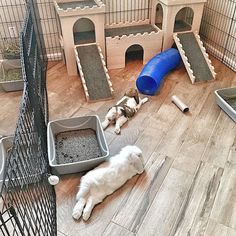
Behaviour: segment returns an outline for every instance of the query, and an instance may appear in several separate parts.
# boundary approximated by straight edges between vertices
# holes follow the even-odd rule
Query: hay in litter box
[[[69,131],[58,133],[55,138],[56,138],[56,158],[57,164],[73,163],[76,162],[88,160],[96,158],[101,157],[102,154],[97,140],[96,132],[92,129],[80,129],[82,130]]]

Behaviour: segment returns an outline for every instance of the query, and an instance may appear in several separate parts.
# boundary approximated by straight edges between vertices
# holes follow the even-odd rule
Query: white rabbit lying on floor
[[[137,174],[141,174],[144,170],[142,151],[136,146],[126,146],[119,153],[89,172],[81,178],[81,182],[79,191],[76,197],[77,202],[73,210],[72,215],[74,219],[78,219],[82,216],[84,220],[88,220],[95,205],[103,201],[104,198],[112,193],[120,187],[128,180],[132,177]]]

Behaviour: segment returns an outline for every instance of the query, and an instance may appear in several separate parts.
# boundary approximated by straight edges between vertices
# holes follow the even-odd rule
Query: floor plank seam
[[[224,169],[223,168],[223,173],[222,173],[220,181],[217,187],[217,189],[216,193],[214,197],[214,199],[211,210],[210,211],[209,216],[207,220],[206,229],[205,227],[204,235],[205,235],[207,227],[208,224],[211,217],[212,211],[216,203],[215,199],[216,201],[216,197],[218,194],[219,189],[222,179],[222,177],[224,173]]]
[[[167,178],[168,174],[170,171],[172,167],[174,160],[173,158],[169,157],[172,161],[171,165],[170,166],[170,167],[166,173],[166,174],[161,184],[160,185],[159,190],[155,193],[152,201],[149,206],[145,212],[143,219],[142,223],[141,221],[140,224],[137,230],[135,231],[132,230],[131,232],[132,232],[136,235],[139,231],[140,227],[142,224],[152,205],[154,200],[155,200],[157,196],[162,188],[163,184],[164,183],[166,178]],[[166,157],[168,157],[167,155]]]
[[[198,178],[200,170],[202,163],[199,163],[199,164],[196,171],[193,175],[193,179],[190,185],[190,187],[187,193],[186,192],[186,197],[184,199],[178,215],[177,215],[175,223],[174,222],[171,232],[170,236],[171,235],[175,235],[176,231],[177,233],[178,228],[185,216],[186,210],[187,209],[186,207],[190,200],[193,193],[193,190],[195,185],[192,183],[195,183],[197,178]],[[181,218],[179,222],[178,219],[179,221],[179,216],[181,216],[184,212],[184,216],[182,217]]]
[[[70,114],[70,117],[72,117],[82,108],[83,108],[81,104],[80,107],[75,110],[75,111]],[[89,109],[88,108],[88,110],[89,110]]]
[[[216,188],[217,188],[217,189],[214,196],[213,201],[208,217],[206,221],[206,227],[204,229],[204,234],[205,234],[208,223],[213,209],[215,204],[216,197],[218,193],[219,189],[222,179],[222,177],[224,173],[224,169],[222,167],[214,166],[218,169],[222,169],[222,173],[221,173],[219,182]]]
[[[112,220],[111,221],[112,223],[122,228],[131,233],[133,232],[131,231],[127,228],[119,224],[118,224]]]
[[[210,134],[206,144],[203,152],[201,156],[200,160],[204,162],[208,162],[206,161],[204,161],[204,156],[205,156],[208,145],[210,142],[211,138],[213,135],[219,120],[222,112],[221,110],[217,118],[217,120],[216,120],[213,128],[211,134]]]
[[[63,235],[68,236],[68,235],[64,233],[59,230],[56,231]]]
[[[136,177],[137,179],[136,180],[131,188],[124,198],[122,200],[120,204],[119,203],[119,207],[117,207],[117,209],[112,216],[111,219],[111,220],[114,224],[116,222],[113,222],[113,220],[119,211],[121,205],[124,205],[127,201],[129,197],[130,194],[135,187],[135,186],[138,181],[138,180],[141,176],[141,175],[137,176]],[[135,178],[135,176],[133,177],[134,178]]]

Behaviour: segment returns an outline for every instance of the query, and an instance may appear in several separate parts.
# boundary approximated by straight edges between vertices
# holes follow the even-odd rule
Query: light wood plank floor
[[[114,135],[113,127],[109,127],[105,132],[111,155],[115,154],[124,146],[128,144],[137,144],[143,151],[146,172],[133,178],[117,191],[106,198],[104,202],[96,206],[92,213],[91,219],[87,222],[73,220],[71,214],[75,201],[75,196],[79,185],[81,174],[77,174],[61,176],[61,181],[56,187],[57,201],[58,236],[97,236],[101,235],[118,236],[157,236],[180,235],[231,236],[236,235],[236,124],[216,105],[213,91],[223,87],[236,86],[236,74],[218,61],[212,58],[217,74],[217,80],[211,83],[191,84],[185,69],[181,67],[168,75],[162,88],[156,96],[150,97],[150,101],[142,107],[138,114],[123,127],[120,135]],[[67,77],[66,69],[62,62],[49,64],[48,72],[48,89],[50,120],[92,114],[98,114],[102,121],[107,111],[124,93],[127,88],[135,86],[135,81],[142,67],[141,61],[133,61],[128,63],[125,69],[109,71],[115,92],[113,100],[94,103],[86,103],[79,77]],[[7,93],[0,91],[0,105],[1,109],[0,126],[0,135],[12,134],[15,128],[21,92]],[[190,106],[190,112],[185,114],[179,111],[177,107],[171,103],[170,97],[174,94],[178,96]]]

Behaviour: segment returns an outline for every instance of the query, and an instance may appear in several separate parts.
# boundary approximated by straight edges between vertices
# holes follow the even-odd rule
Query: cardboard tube
[[[181,101],[176,95],[173,95],[171,98],[172,102],[183,112],[188,112],[189,110],[188,106]]]

